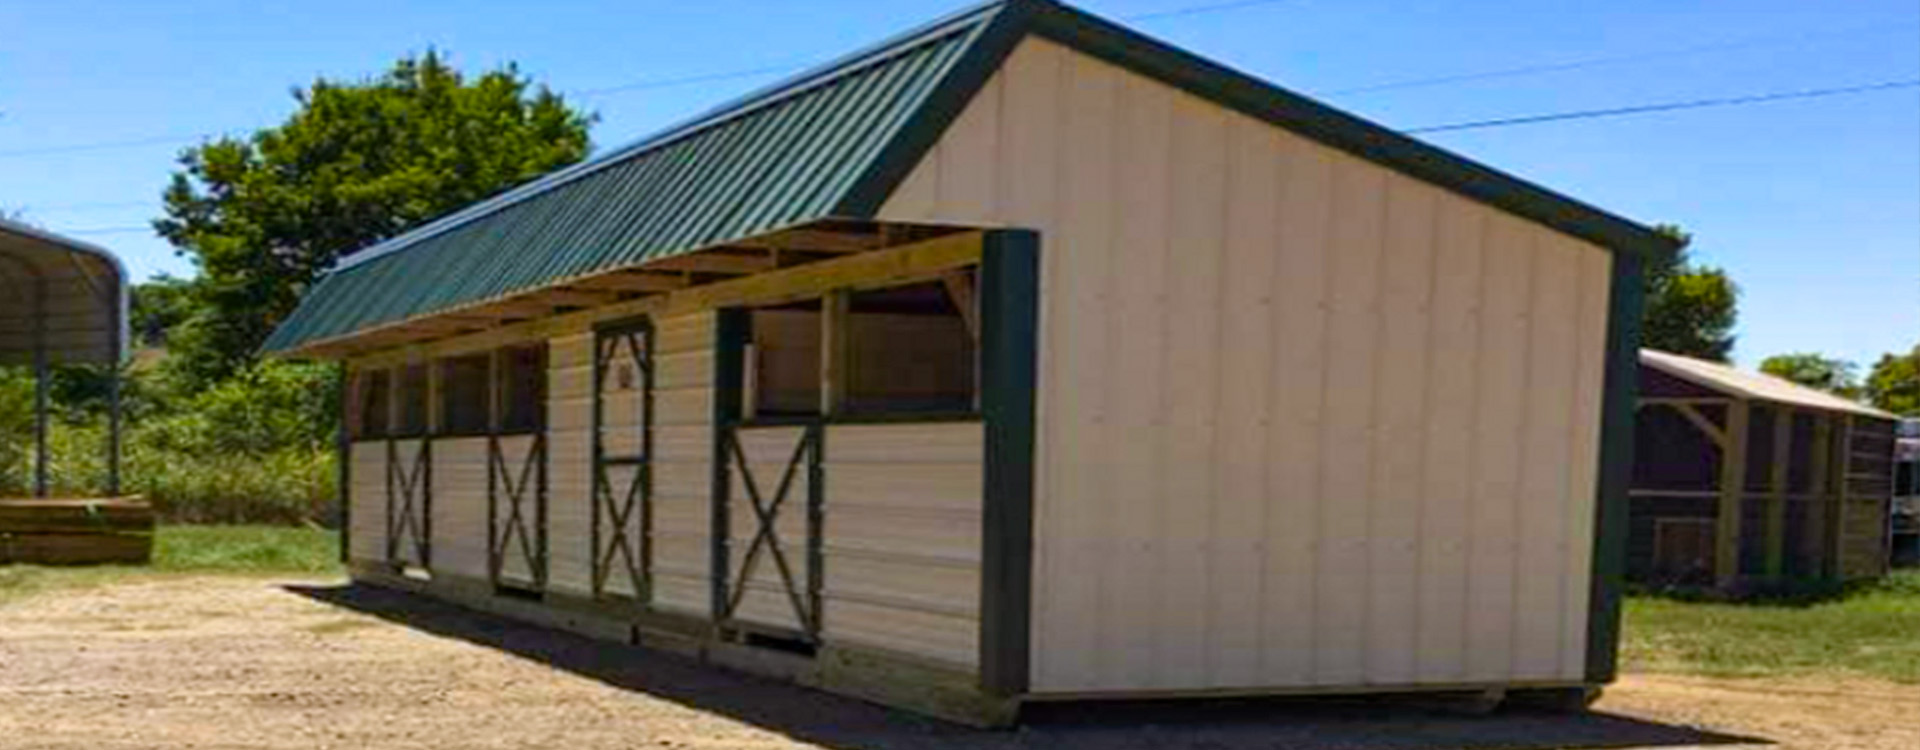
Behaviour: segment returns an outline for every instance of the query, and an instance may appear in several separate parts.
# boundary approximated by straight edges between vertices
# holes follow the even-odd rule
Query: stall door
[[[492,436],[489,441],[489,563],[494,585],[499,589],[536,593],[544,590],[547,558],[545,525],[546,495],[546,453],[544,432]]]
[[[489,367],[492,399],[488,465],[489,560],[491,577],[497,590],[536,594],[545,590],[547,571],[547,444],[545,432],[546,350],[544,345],[511,347],[493,352]]]
[[[592,589],[596,598],[648,602],[650,598],[651,471],[654,373],[652,327],[643,319],[601,328],[596,332],[593,378],[593,478]]]
[[[430,560],[431,444],[428,439],[391,439],[387,441],[386,559],[399,569],[421,571],[428,569]]]

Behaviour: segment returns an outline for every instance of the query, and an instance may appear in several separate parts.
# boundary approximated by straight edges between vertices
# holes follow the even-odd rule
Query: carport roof
[[[37,340],[45,343],[49,363],[103,364],[116,361],[126,337],[126,304],[125,273],[117,258],[102,248],[10,221],[0,220],[0,284],[4,284],[4,293],[0,293],[0,365],[27,365],[33,363]]]
[[[1739,370],[1730,366],[1652,349],[1642,349],[1639,356],[1642,364],[1677,378],[1738,398],[1760,400],[1826,411],[1844,412],[1883,419],[1895,419],[1894,415],[1838,396],[1766,374]]]

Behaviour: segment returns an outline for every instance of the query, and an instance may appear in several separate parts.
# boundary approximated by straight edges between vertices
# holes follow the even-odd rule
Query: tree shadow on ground
[[[1049,704],[1029,708],[1019,729],[1010,731],[975,730],[813,690],[731,672],[674,655],[533,626],[417,596],[359,584],[286,586],[287,591],[414,629],[491,648],[617,687],[737,720],[826,748],[966,750],[996,748],[1204,748],[1211,750],[1278,748],[1364,750],[1530,750],[1550,748],[1633,748],[1769,743],[1762,739],[1725,735],[1601,713],[1575,715],[1507,710],[1485,716],[1466,716],[1416,701],[1340,699],[1267,699]]]

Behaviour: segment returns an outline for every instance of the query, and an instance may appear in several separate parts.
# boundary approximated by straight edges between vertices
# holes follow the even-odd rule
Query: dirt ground
[[[1007,732],[975,731],[649,653],[510,623],[413,598],[326,581],[293,583],[229,577],[148,581],[35,597],[0,607],[0,748],[569,748],[1148,748],[1395,748],[1594,748],[1727,746],[1904,749],[1920,747],[1920,688],[1864,681],[1730,681],[1642,675],[1628,677],[1588,716],[1509,712],[1476,718],[1393,701],[1275,701],[1057,708],[1036,712],[1023,729]]]

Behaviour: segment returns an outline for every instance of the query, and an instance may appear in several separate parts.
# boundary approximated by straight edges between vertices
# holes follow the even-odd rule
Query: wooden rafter
[[[960,313],[969,334],[976,345],[980,342],[981,335],[972,273],[964,269],[957,269],[942,275],[941,280],[951,302]]]
[[[642,268],[648,271],[704,273],[735,275],[757,273],[774,269],[777,261],[770,252],[755,252],[750,254],[706,252],[665,258],[646,263]]]
[[[688,286],[692,282],[682,273],[662,273],[639,271],[621,271],[580,280],[570,285],[574,289],[648,293],[671,291]]]

